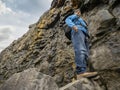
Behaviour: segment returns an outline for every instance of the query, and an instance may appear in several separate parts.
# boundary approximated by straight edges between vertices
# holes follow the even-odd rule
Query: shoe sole
[[[82,77],[89,78],[95,77],[99,74],[92,74],[94,75],[90,75],[86,76],[88,75]]]

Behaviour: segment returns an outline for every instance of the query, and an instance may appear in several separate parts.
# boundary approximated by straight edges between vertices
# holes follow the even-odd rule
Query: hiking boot
[[[79,79],[83,77],[87,78],[95,76],[99,73],[95,72],[84,72],[84,73],[77,75],[77,79]]]

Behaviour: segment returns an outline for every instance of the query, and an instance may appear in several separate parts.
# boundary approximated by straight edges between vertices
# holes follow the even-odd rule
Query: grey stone
[[[111,15],[108,10],[106,10],[102,9],[104,10],[99,10],[96,14],[96,15],[90,17],[91,21],[88,27],[91,31],[91,32],[94,36],[96,34],[98,30],[101,30],[98,28],[106,28],[111,25],[111,24],[115,22],[115,20],[114,16]]]
[[[0,53],[0,85],[4,82],[14,74],[20,72],[21,72],[29,68],[34,67],[36,68],[43,73],[52,76],[57,83],[59,87],[63,86],[71,82],[76,76],[74,72],[75,72],[74,53],[71,41],[67,40],[67,39],[64,34],[63,27],[65,18],[73,13],[72,10],[75,8],[81,8],[82,12],[81,18],[82,17],[88,24],[88,29],[90,33],[91,37],[91,50],[90,57],[88,70],[92,71],[97,70],[99,73],[101,78],[99,78],[99,82],[96,82],[98,86],[106,88],[103,90],[119,90],[120,79],[119,75],[120,69],[120,39],[119,41],[120,33],[120,22],[119,11],[120,7],[119,4],[119,0],[67,0],[63,3],[62,0],[60,0],[61,3],[58,4],[61,5],[56,7],[58,8],[53,8],[44,13],[40,18],[37,23],[34,24],[29,26],[29,31],[20,38],[12,43],[4,50]],[[74,3],[74,7],[72,7],[72,3]],[[95,85],[95,82],[91,82],[94,83]]]
[[[92,82],[89,80],[85,78],[81,78],[81,79],[73,82],[59,89],[62,90],[104,90],[104,89],[100,87],[100,86],[95,83],[92,83],[95,81]]]
[[[43,74],[39,72],[34,68],[30,68],[30,69],[24,71],[20,73],[17,73],[12,76],[1,86],[0,90],[58,90],[58,87],[54,81],[50,76],[46,75]]]

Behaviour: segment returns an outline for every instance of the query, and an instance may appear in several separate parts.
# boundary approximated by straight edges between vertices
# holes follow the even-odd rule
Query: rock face
[[[58,86],[57,85],[52,78],[53,77],[51,77],[47,75],[45,75],[39,72],[34,68],[30,68],[30,69],[24,71],[20,73],[17,73],[15,74],[6,81],[3,86],[1,86],[0,90],[58,90]]]
[[[5,82],[2,86],[1,84],[0,90],[103,90],[106,88],[100,87],[98,83],[95,82],[98,81],[98,78],[90,78],[92,79],[81,78],[81,79],[68,84],[69,85],[63,86],[65,87],[58,88],[58,87],[53,78],[47,75],[43,74],[40,72],[35,68],[29,68],[29,69],[22,71],[24,72],[16,73],[13,75],[7,80]]]
[[[71,83],[59,89],[62,90],[105,90],[105,88],[99,86],[98,83],[96,83],[92,78],[92,81],[89,80],[85,78],[81,78],[81,79]]]
[[[89,66],[88,70],[93,71],[98,71],[100,77],[98,82],[95,82],[101,87],[103,87],[108,90],[119,90],[120,86],[120,74],[119,76],[120,70],[120,42],[119,38],[120,34],[120,5],[119,0],[58,0],[57,4],[49,10],[44,13],[40,18],[37,23],[34,24],[29,26],[29,31],[22,37],[12,43],[11,45],[1,52],[0,57],[0,82],[1,84],[12,75],[15,73],[20,72],[26,69],[33,67],[37,68],[38,70],[39,71],[45,74],[52,76],[56,82],[59,87],[63,86],[71,82],[75,77],[76,76],[74,70],[75,70],[74,57],[74,53],[73,48],[71,42],[65,37],[63,28],[64,24],[64,21],[67,16],[73,13],[72,9],[79,8],[81,9],[82,15],[81,17],[88,23],[88,27],[91,37],[91,46],[90,51]],[[98,90],[100,89],[95,89]]]

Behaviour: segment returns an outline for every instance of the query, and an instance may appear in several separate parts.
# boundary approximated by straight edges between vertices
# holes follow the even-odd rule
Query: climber
[[[75,9],[77,10],[74,10],[74,14],[69,16],[65,19],[66,24],[70,27],[72,28],[71,34],[71,38],[72,42],[74,48],[75,56],[76,69],[77,79],[81,78],[82,77],[87,77],[96,76],[97,74],[97,72],[87,72],[87,61],[89,54],[89,47],[88,43],[86,39],[88,35],[87,25],[86,24],[80,16],[81,16],[81,13],[79,9]]]

